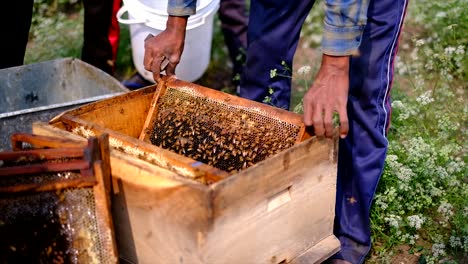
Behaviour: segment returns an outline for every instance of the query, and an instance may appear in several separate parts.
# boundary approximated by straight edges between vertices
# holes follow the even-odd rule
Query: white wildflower
[[[310,41],[311,41],[316,44],[319,44],[320,43],[322,39],[322,35],[318,34],[311,34],[309,37]]]
[[[447,13],[442,11],[439,11],[438,14],[437,12],[435,17],[439,18],[443,18],[447,16]]]
[[[427,91],[425,92],[416,98],[416,101],[420,103],[422,105],[426,105],[431,103],[434,102],[434,98],[432,96],[432,91]]]
[[[410,168],[403,166],[401,166],[397,172],[397,177],[404,182],[408,182],[412,179],[411,178],[415,176],[415,174]]]
[[[418,41],[417,39],[415,43],[416,47],[417,47],[421,46],[425,44],[425,40],[423,39],[418,39]]]
[[[453,153],[458,153],[463,150],[462,146],[457,144],[458,143],[452,142],[454,143],[449,143],[443,146],[439,149],[439,156],[449,160],[450,161],[446,167],[447,171],[447,172],[452,173],[457,172],[461,172],[465,165],[464,161],[459,158],[460,157],[452,158]]]
[[[435,168],[435,172],[437,176],[441,179],[446,179],[449,175],[446,170],[446,169],[440,166],[438,166]]]
[[[432,245],[432,252],[435,258],[439,257],[447,255],[446,254],[445,249],[445,245],[441,243],[436,243]]]
[[[426,71],[427,70],[433,70],[434,68],[434,61],[430,60],[425,64]]]
[[[408,216],[407,218],[409,226],[414,228],[418,230],[419,229],[420,229],[422,225],[425,221],[425,218],[421,216],[417,215],[410,215],[412,216]]]
[[[379,200],[377,200],[376,203],[379,207],[380,205],[380,208],[384,211],[388,208],[388,204],[383,201]]]
[[[393,154],[389,154],[386,159],[387,161],[387,162],[391,163],[393,162],[397,162],[398,158],[398,156]]]
[[[384,211],[388,208],[388,205],[385,200],[386,200],[387,197],[383,195],[379,194],[376,194],[375,199],[375,204],[379,207]]]
[[[400,75],[406,74],[408,72],[408,68],[401,60],[397,60],[395,64],[395,67]]]
[[[442,201],[442,202],[438,208],[438,210],[437,211],[443,215],[446,221],[454,214],[453,210],[453,206],[449,203],[445,201]]]
[[[431,196],[434,197],[439,197],[443,195],[444,193],[445,192],[441,189],[435,186],[431,186],[430,193]]]
[[[456,50],[456,48],[451,46],[448,47],[447,46],[444,50],[444,52],[446,55],[450,55],[453,54]]]
[[[405,120],[409,118],[411,114],[411,113],[407,111],[408,112],[405,112],[401,113],[398,117],[399,120]]]
[[[384,218],[384,221],[388,223],[391,227],[398,228],[399,228],[399,223],[401,222],[401,218],[402,217],[391,214],[389,216]]]
[[[455,122],[452,120],[450,118],[447,114],[445,114],[440,117],[439,117],[437,121],[439,126],[441,130],[448,131],[455,131],[459,129],[460,125],[458,122]]]
[[[421,22],[423,21],[425,17],[423,13],[422,15],[422,11],[421,13],[416,13],[414,17],[415,21],[417,22]]]
[[[411,52],[410,54],[410,58],[413,62],[414,65],[415,61],[417,61],[419,57],[418,54],[418,48],[414,48]],[[418,42],[416,42],[416,47],[417,47],[423,44],[422,42],[422,44],[418,44]]]
[[[457,177],[453,177],[449,178],[448,186],[453,187],[460,186],[461,184],[461,182],[460,181],[455,178]]]
[[[429,144],[425,142],[425,140],[421,137],[416,137],[410,139],[406,147],[406,150],[408,154],[412,161],[417,162],[423,161],[428,159],[429,155],[433,153],[433,150]]]
[[[277,76],[277,69],[274,69],[270,70],[270,78],[273,78]]]
[[[405,242],[409,239],[411,235],[407,233],[407,234],[402,235],[401,238],[402,241]]]
[[[463,244],[462,243],[460,237],[452,236],[451,236],[449,240],[450,246],[453,248],[462,247]]]
[[[463,55],[465,52],[465,47],[463,45],[459,45],[456,50],[455,53],[458,55]]]
[[[305,75],[309,74],[310,70],[311,72],[311,67],[308,65],[307,65],[300,67],[297,71],[297,73],[301,75]]]
[[[459,162],[455,161],[450,161],[447,165],[447,169],[446,169],[448,173],[457,173],[462,171],[465,166],[464,162],[463,161]]]
[[[425,88],[426,84],[425,86],[425,80],[424,76],[423,76],[419,74],[415,76],[415,86],[420,89],[423,88]]]
[[[404,242],[406,242],[410,244],[410,245],[414,245],[419,238],[420,237],[416,234],[414,235],[406,234],[402,236],[403,243]]]
[[[405,108],[404,107],[404,106],[403,102],[399,100],[396,100],[392,102],[392,108],[401,109]]]

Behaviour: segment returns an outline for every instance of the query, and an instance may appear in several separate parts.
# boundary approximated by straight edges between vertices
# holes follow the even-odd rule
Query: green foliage
[[[33,15],[28,45],[25,56],[25,63],[27,64],[60,58],[67,57],[71,57],[80,58],[83,41],[83,31],[84,15],[82,1],[78,0],[34,0]],[[129,29],[127,25],[120,25],[121,31],[116,66],[116,74],[122,79],[130,77],[134,72],[134,68],[132,58]]]
[[[82,7],[82,1],[78,0],[34,0],[33,9],[34,9],[33,24],[38,21],[34,20],[36,19],[45,16],[49,17],[57,15],[59,13],[64,13],[68,14],[78,12]]]
[[[83,13],[81,9],[81,5],[77,3],[72,4],[71,1],[36,1],[34,3],[33,15],[30,32],[30,36],[25,56],[25,62],[26,64],[66,57],[80,57],[82,44],[83,26]],[[68,15],[68,11],[73,12]]]
[[[131,38],[129,29],[129,25],[120,24],[120,33],[119,44],[116,61],[116,73],[115,75],[120,77],[121,80],[129,78],[134,74],[135,70],[134,63],[133,65],[132,51]]]
[[[410,35],[404,40],[396,68],[398,75],[393,94],[393,105],[392,125],[389,135],[389,149],[384,172],[375,198],[371,216],[372,220],[373,238],[380,246],[375,248],[375,253],[391,251],[392,246],[402,244],[412,245],[411,252],[423,253],[425,263],[456,263],[468,257],[468,194],[466,144],[466,129],[468,108],[466,100],[466,70],[468,65],[466,56],[467,30],[466,0],[442,1],[432,1],[420,0],[411,2],[406,28]]]
[[[292,79],[292,85],[295,91],[292,94],[292,98],[291,103],[292,107],[292,111],[299,114],[303,113],[302,97],[312,83],[313,79],[312,76],[313,76],[312,72],[316,72],[317,69],[312,70],[312,67],[308,65],[302,66],[294,73],[293,72],[292,67],[288,65],[285,61],[281,61],[281,68],[279,69],[275,68],[270,70],[270,79],[279,78],[288,78]],[[269,94],[264,98],[263,102],[274,106],[276,100],[274,97],[274,90],[269,86]]]
[[[305,21],[302,28],[301,33],[301,39],[303,47],[314,48],[319,47],[321,42],[322,36],[322,31],[323,23],[322,23],[324,15],[323,9],[324,7],[322,1],[317,1]]]

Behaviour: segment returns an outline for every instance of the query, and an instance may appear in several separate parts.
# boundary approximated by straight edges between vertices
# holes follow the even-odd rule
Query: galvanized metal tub
[[[78,59],[70,58],[65,58],[10,68],[0,70],[0,149],[10,149],[9,139],[11,134],[15,132],[30,132],[32,121],[46,121],[66,110],[91,102],[108,98],[128,91],[119,81],[103,71]]]

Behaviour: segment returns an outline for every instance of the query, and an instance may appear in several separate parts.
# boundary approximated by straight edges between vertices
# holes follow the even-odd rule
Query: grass
[[[434,1],[430,0],[412,0],[410,4],[397,60],[394,87],[392,91],[393,103],[392,124],[389,135],[389,147],[386,165],[374,202],[371,215],[373,247],[368,263],[390,263],[402,255],[415,257],[421,263],[468,263],[468,212],[467,145],[467,121],[468,105],[466,101],[468,57],[466,53],[468,41],[468,29],[467,0]],[[82,38],[82,20],[81,4],[62,0],[54,12],[50,12],[47,0],[36,1],[36,10],[25,62],[31,63],[64,57],[80,57]],[[212,60],[206,73],[197,83],[210,87],[232,92],[229,61],[217,18],[216,17],[212,51]],[[300,110],[300,100],[311,82],[320,61],[297,60],[292,70],[293,86],[293,106]],[[302,57],[314,57],[307,52],[316,48],[320,40],[320,8],[315,8],[308,18],[302,32],[300,53]],[[130,76],[135,71],[132,60],[128,27],[122,26],[116,77],[122,79]],[[312,67],[308,74],[300,74],[295,70],[307,64]]]

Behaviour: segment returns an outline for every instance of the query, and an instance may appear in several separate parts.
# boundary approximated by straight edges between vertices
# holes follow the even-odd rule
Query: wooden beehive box
[[[35,134],[62,136],[66,138],[77,138],[108,133],[110,137],[111,153],[111,170],[113,181],[113,215],[119,253],[122,260],[132,263],[253,263],[317,263],[327,258],[339,249],[339,243],[332,233],[335,201],[337,140],[312,137],[303,137],[299,143],[252,166],[234,173],[229,173],[138,139],[146,121],[153,97],[159,88],[152,86],[65,112],[47,124],[37,123],[32,126]],[[194,85],[179,81],[175,81],[167,85]],[[228,96],[233,102],[237,100],[248,101],[233,96]]]
[[[90,139],[86,142],[67,140],[55,137],[46,137],[20,133],[16,133],[11,136],[13,151],[0,152],[0,263],[118,263],[117,253],[110,206],[110,188],[111,184],[108,139],[106,135]]]

